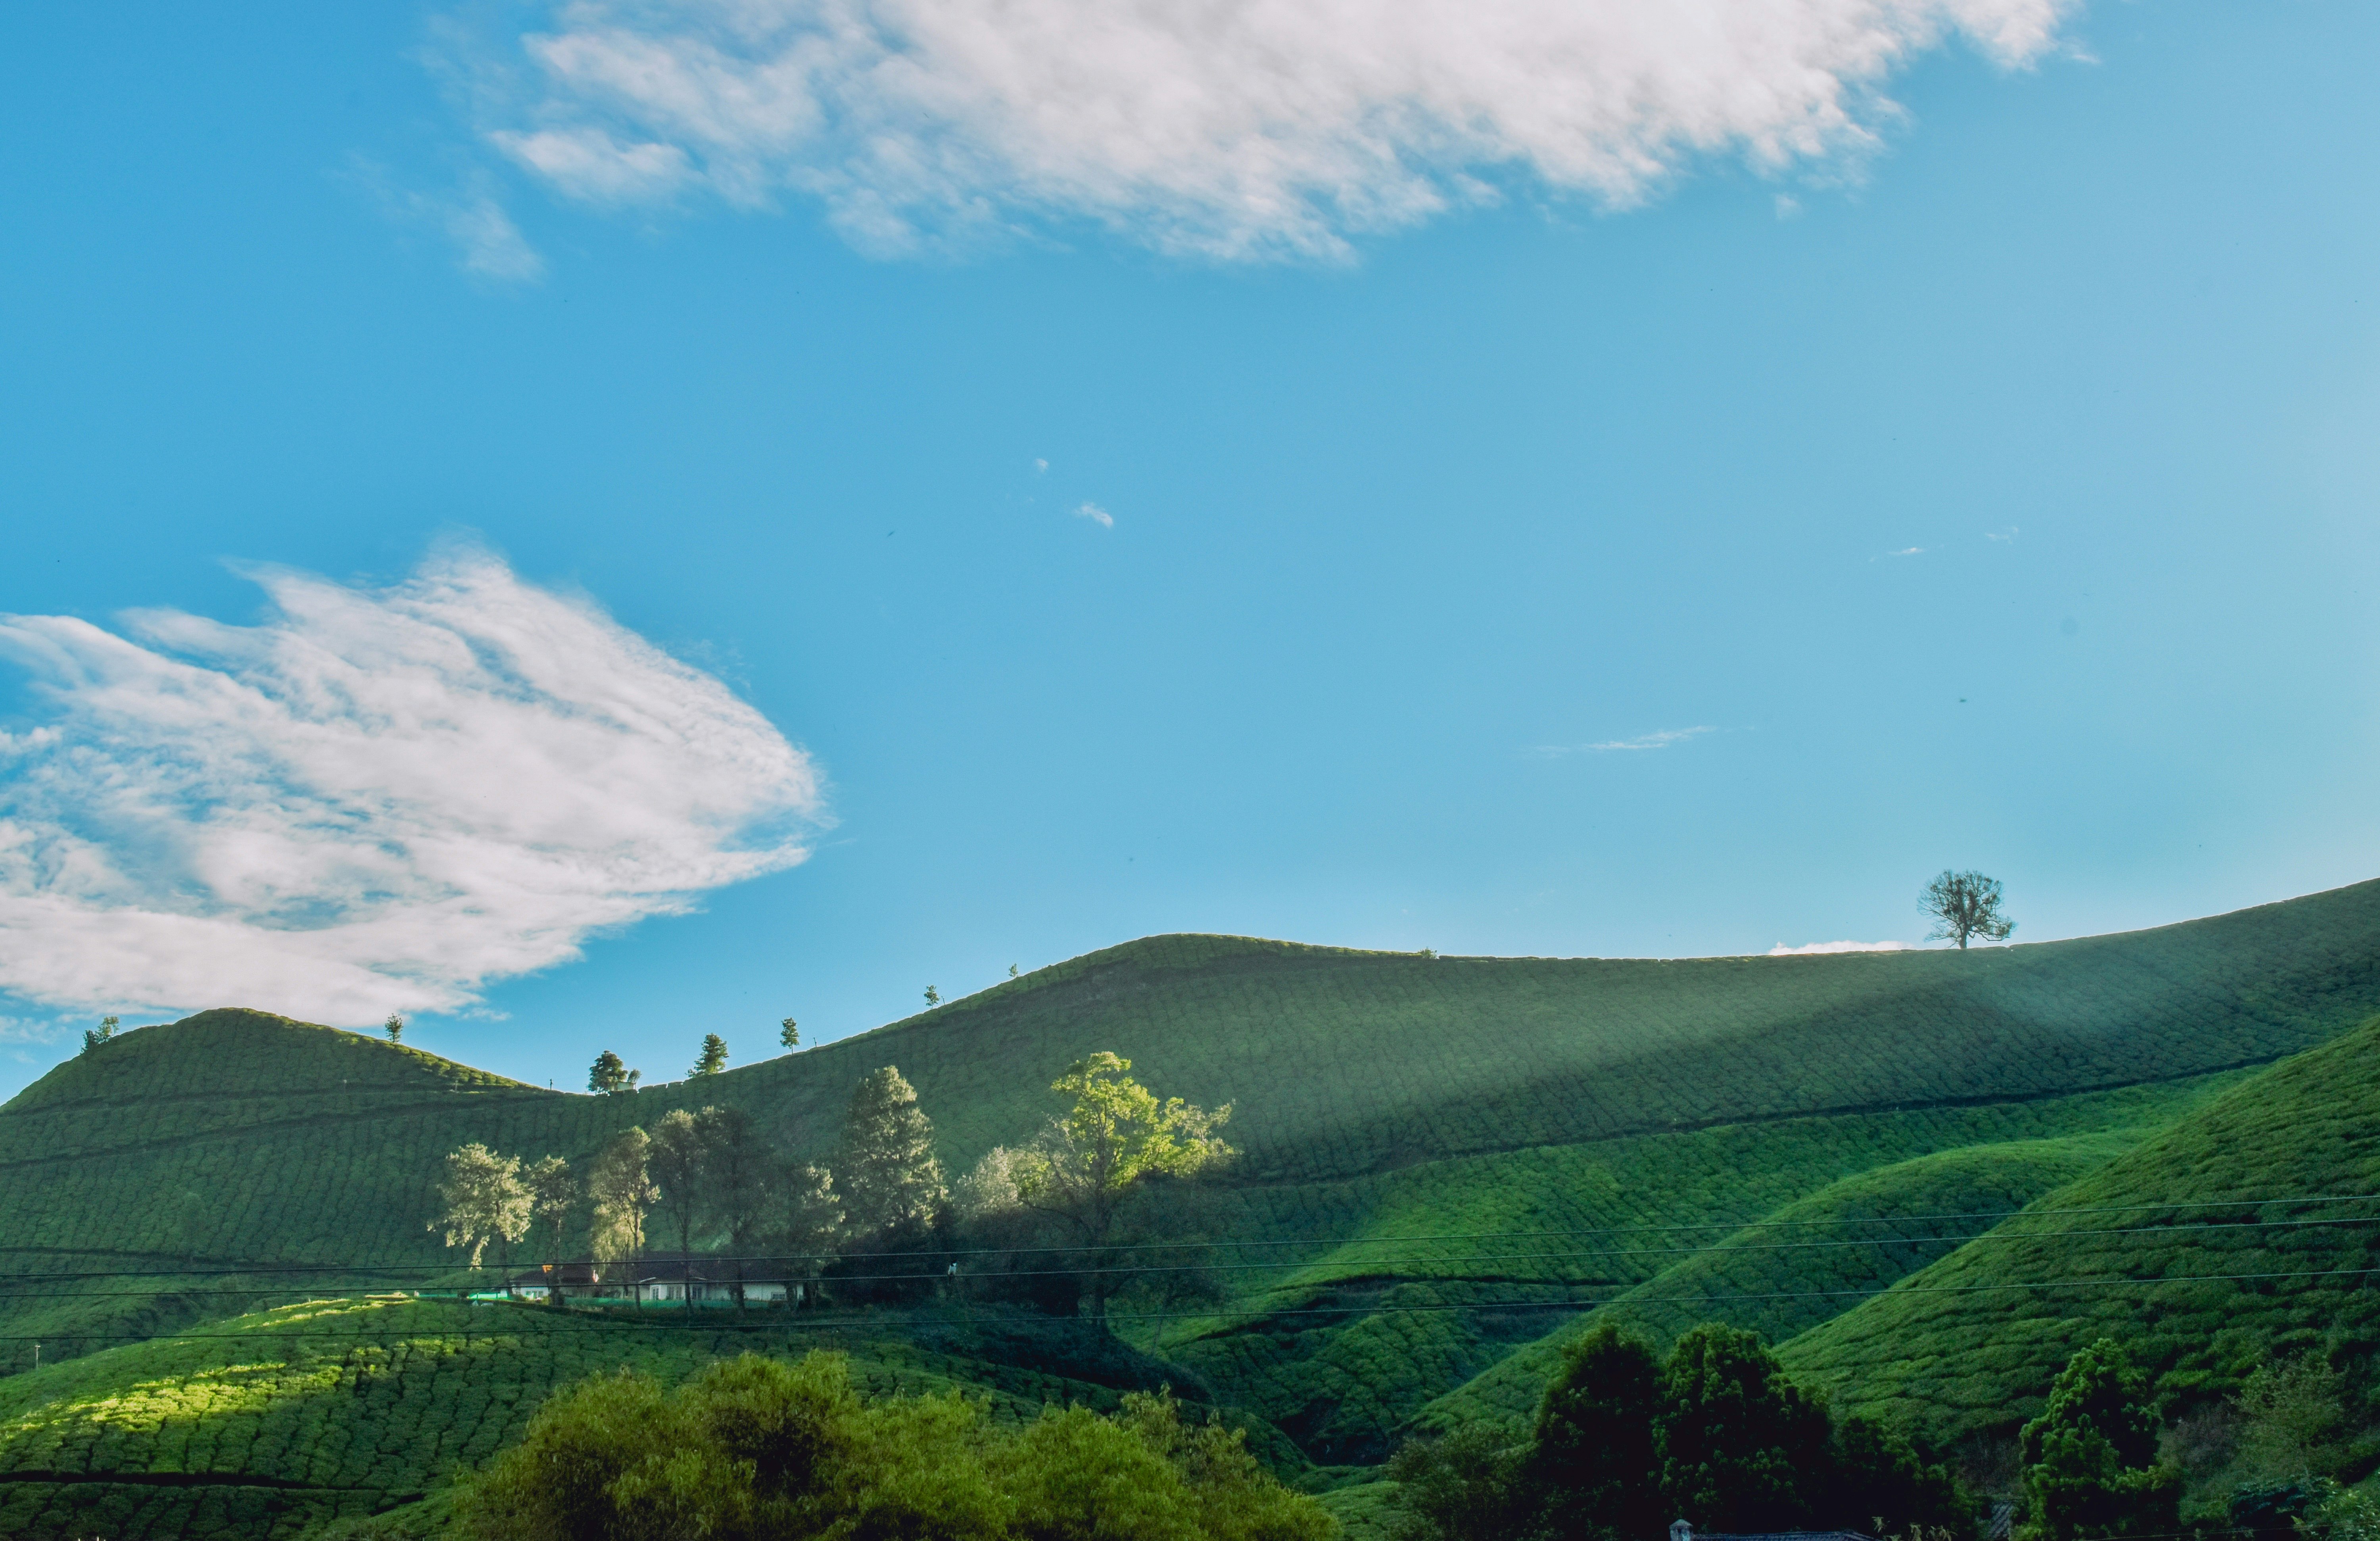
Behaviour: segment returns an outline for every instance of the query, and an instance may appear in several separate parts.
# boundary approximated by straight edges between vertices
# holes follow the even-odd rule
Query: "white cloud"
[[[543,258],[532,248],[504,209],[492,198],[482,195],[446,203],[436,210],[441,224],[456,246],[465,270],[487,278],[507,282],[531,282],[542,276],[545,267]]]
[[[519,70],[512,42],[462,72],[512,88],[476,95],[490,142],[566,194],[605,203],[664,201],[698,188],[744,207],[764,206],[782,189],[816,196],[859,245],[883,250],[1043,219],[1087,220],[1163,250],[1230,260],[1343,255],[1350,235],[1409,225],[1455,205],[1490,200],[1500,179],[1623,206],[1644,200],[1696,156],[1740,155],[1761,172],[1840,167],[1870,152],[1899,109],[1882,94],[1887,79],[1921,53],[1961,41],[2007,67],[2029,64],[2052,47],[2076,0],[549,0],[542,25],[516,41],[531,66]]]
[[[813,763],[719,681],[661,652],[588,603],[523,584],[495,557],[467,549],[432,559],[407,581],[370,589],[273,568],[251,572],[274,605],[262,625],[238,628],[174,611],[133,613],[122,637],[70,617],[0,615],[0,647],[27,667],[47,720],[0,740],[0,989],[55,1007],[173,1011],[242,1003],[338,1024],[373,1024],[390,1010],[464,1008],[492,980],[574,959],[590,933],[690,907],[700,892],[796,864],[823,804]]]
[[[67,1038],[74,1025],[67,1018],[43,1018],[0,1014],[0,1043],[46,1044]]]
[[[1114,521],[1111,514],[1093,503],[1086,502],[1074,510],[1075,516],[1094,521],[1103,528],[1112,528]]]
[[[1542,746],[1536,752],[1540,755],[1556,758],[1583,753],[1602,753],[1619,751],[1640,751],[1662,749],[1714,731],[1712,727],[1706,725],[1672,730],[1664,730],[1628,739],[1572,746]]]
[[[454,244],[462,268],[479,277],[507,283],[529,283],[543,277],[546,263],[485,185],[491,180],[483,176],[471,178],[472,185],[453,192],[432,193],[399,186],[385,167],[359,158],[349,166],[349,180],[364,188],[392,221],[434,228]]]
[[[1780,942],[1771,948],[1767,955],[1773,956],[1803,955],[1913,950],[1915,944],[1896,940],[1873,941],[1839,940],[1790,946]]]

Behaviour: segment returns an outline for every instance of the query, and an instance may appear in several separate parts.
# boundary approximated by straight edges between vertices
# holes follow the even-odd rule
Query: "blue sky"
[[[928,45],[975,0],[912,0],[910,33],[787,87],[777,70],[829,6],[786,0],[783,35],[737,33],[697,0],[646,6],[52,8],[0,22],[0,455],[9,552],[0,590],[0,1090],[36,1077],[100,1010],[139,1020],[231,1001],[359,1023],[403,1003],[424,1047],[567,1086],[603,1046],[664,1079],[715,1029],[742,1062],[771,1052],[781,1015],[828,1039],[1118,940],[1184,928],[1476,953],[1678,955],[1922,937],[1916,891],[1949,865],[2000,876],[2025,940],[2160,923],[2374,877],[2374,530],[2380,12],[2349,4],[1904,4],[1878,63],[1844,37],[1748,34],[1717,64],[1681,40],[1576,31],[1627,6],[1415,6],[1375,79],[1330,45],[1325,0],[1283,0],[1280,38],[1071,37],[1069,0],[1013,8],[1067,115],[977,90],[999,64]],[[633,46],[708,84],[699,98],[625,92],[603,63]],[[528,625],[555,644],[542,676],[504,651]],[[1605,122],[1617,59],[1645,114]],[[1253,102],[1234,60],[1286,58]],[[1777,105],[1815,68],[1836,95]],[[1719,33],[1764,8],[1708,0]]]

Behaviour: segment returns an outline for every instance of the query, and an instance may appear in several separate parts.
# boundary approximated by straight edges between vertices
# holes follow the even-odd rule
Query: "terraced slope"
[[[1032,1417],[1046,1401],[1112,1407],[1123,1389],[1153,1389],[1167,1378],[1155,1366],[1081,1329],[982,1313],[946,1313],[902,1340],[887,1341],[862,1323],[785,1326],[624,1321],[500,1304],[479,1306],[382,1298],[316,1301],[220,1322],[205,1336],[125,1346],[0,1382],[0,1535],[20,1541],[88,1535],[242,1541],[294,1536],[310,1525],[413,1505],[509,1443],[547,1393],[574,1379],[628,1365],[674,1381],[716,1356],[747,1351],[795,1354],[823,1346],[853,1354],[856,1381],[873,1394],[968,1387],[990,1396],[996,1416]],[[1036,1360],[1064,1372],[1021,1367],[998,1351],[1030,1338]]]
[[[2025,1103],[1786,1121],[1443,1162],[1327,1189],[1363,1213],[1350,1233],[1288,1269],[1252,1268],[1232,1314],[1125,1331],[1289,1431],[1317,1462],[1379,1461],[1432,1399],[1457,1394],[1422,1421],[1434,1427],[1454,1415],[1519,1416],[1532,1410],[1562,1341],[1582,1329],[1582,1306],[1649,1295],[1733,1293],[1739,1285],[1805,1295],[1798,1301],[1704,1302],[1680,1311],[1678,1326],[1716,1317],[1755,1323],[1837,1312],[1957,1244],[1924,1236],[1878,1256],[1865,1248],[1711,1255],[1695,1249],[1746,1245],[1730,1231],[1747,1220],[2012,1208],[2122,1148],[2240,1078],[2238,1073],[2197,1081]],[[1302,1233],[1256,1214],[1220,1228],[1228,1234]],[[1279,1252],[1267,1247],[1232,1255],[1269,1263]],[[1277,1202],[1306,1192],[1284,1188],[1261,1195]]]
[[[2380,1021],[2249,1081],[2092,1174],[2041,1198],[2037,1208],[1785,1345],[1781,1356],[1796,1373],[1828,1389],[1837,1401],[1941,1436],[2009,1426],[2038,1411],[2052,1376],[2074,1348],[2102,1335],[2125,1341],[2180,1405],[2222,1394],[2267,1356],[2320,1346],[2365,1361],[2380,1344],[2380,1202],[2319,1205],[2288,1202],[2309,1195],[2380,1195]],[[2107,1216],[2058,1210],[2126,1208],[2123,1225],[2172,1227],[2144,1233],[2119,1232]],[[2111,1280],[2114,1284],[2032,1289],[2035,1280]],[[2237,1224],[2254,1219],[2298,1222],[2275,1227]]]

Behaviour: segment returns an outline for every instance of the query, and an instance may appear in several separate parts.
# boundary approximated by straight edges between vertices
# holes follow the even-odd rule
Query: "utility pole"
[[[37,1373],[40,1367],[42,1344],[38,1341],[33,1344],[34,1353],[34,1369]]]

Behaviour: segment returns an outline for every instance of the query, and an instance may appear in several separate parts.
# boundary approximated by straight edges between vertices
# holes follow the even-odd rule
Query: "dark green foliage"
[[[590,1068],[588,1089],[592,1092],[608,1095],[624,1091],[627,1086],[627,1067],[615,1051],[606,1049],[600,1053]]]
[[[2245,1484],[2230,1493],[2225,1509],[2226,1518],[2235,1532],[2257,1541],[2294,1541],[2300,1532],[2299,1521],[2309,1518],[2331,1493],[2334,1486],[2325,1479],[2308,1476],[2294,1480]]]
[[[1389,1462],[1398,1512],[1391,1533],[1400,1541],[1505,1541],[1526,1518],[1521,1483],[1524,1449],[1510,1445],[1498,1426],[1483,1423],[1465,1426],[1446,1436],[1408,1441]]]
[[[841,1138],[832,1168],[854,1243],[864,1248],[892,1247],[921,1235],[941,1207],[944,1195],[932,1123],[919,1108],[917,1092],[895,1067],[886,1065],[863,1079],[845,1112]]]
[[[1170,1397],[1131,1396],[1111,1418],[1083,1408],[1052,1409],[1013,1433],[991,1425],[982,1405],[953,1395],[862,1401],[840,1356],[814,1353],[793,1365],[750,1355],[711,1365],[671,1394],[650,1377],[626,1372],[577,1385],[540,1408],[522,1440],[470,1482],[458,1506],[467,1532],[494,1541],[633,1541],[688,1535],[783,1541],[829,1535],[965,1541],[1319,1541],[1332,1529],[1319,1508],[1263,1474],[1235,1434],[1212,1425],[1185,1425]]]
[[[697,1062],[687,1073],[693,1076],[713,1075],[723,1072],[727,1067],[729,1056],[723,1038],[716,1033],[705,1035]]]
[[[1968,1514],[1956,1483],[1940,1465],[1928,1463],[1905,1441],[1869,1420],[1854,1418],[1831,1427],[1824,1407],[1794,1386],[1754,1335],[1711,1323],[1682,1335],[1664,1366],[1645,1345],[1606,1323],[1566,1348],[1563,1367],[1548,1387],[1527,1450],[1514,1468],[1511,1508],[1512,1530],[1541,1541],[1642,1541],[1664,1534],[1669,1519],[1682,1515],[1703,1529],[1754,1532],[1817,1526],[1912,1533],[1962,1528]]]
[[[2158,1420],[2144,1377],[2119,1344],[2103,1338],[2077,1352],[2051,1388],[2046,1408],[2020,1433],[2033,1535],[2046,1541],[2095,1541],[2097,1537],[2168,1536],[2179,1527],[2180,1473],[2156,1463]]]
[[[1669,1504],[1700,1528],[1728,1532],[1765,1532],[1803,1528],[1815,1516],[1828,1460],[1829,1425],[1826,1409],[1786,1377],[1755,1334],[1711,1323],[1681,1336],[1663,1372],[1660,1389],[1662,1411],[1655,1439],[1661,1491]]]
[[[1972,1506],[1947,1466],[1927,1461],[1906,1440],[1872,1419],[1855,1414],[1837,1423],[1831,1474],[1818,1510],[1825,1522],[1847,1528],[1876,1527],[1876,1534],[1911,1535],[1943,1532],[1962,1533],[1973,1518]]]
[[[1658,1465],[1655,1431],[1663,1408],[1661,1366],[1650,1349],[1607,1323],[1564,1349],[1562,1367],[1548,1385],[1538,1413],[1521,1481],[1535,1528],[1552,1541],[1644,1541],[1663,1535],[1667,1521],[1655,1474]]]

